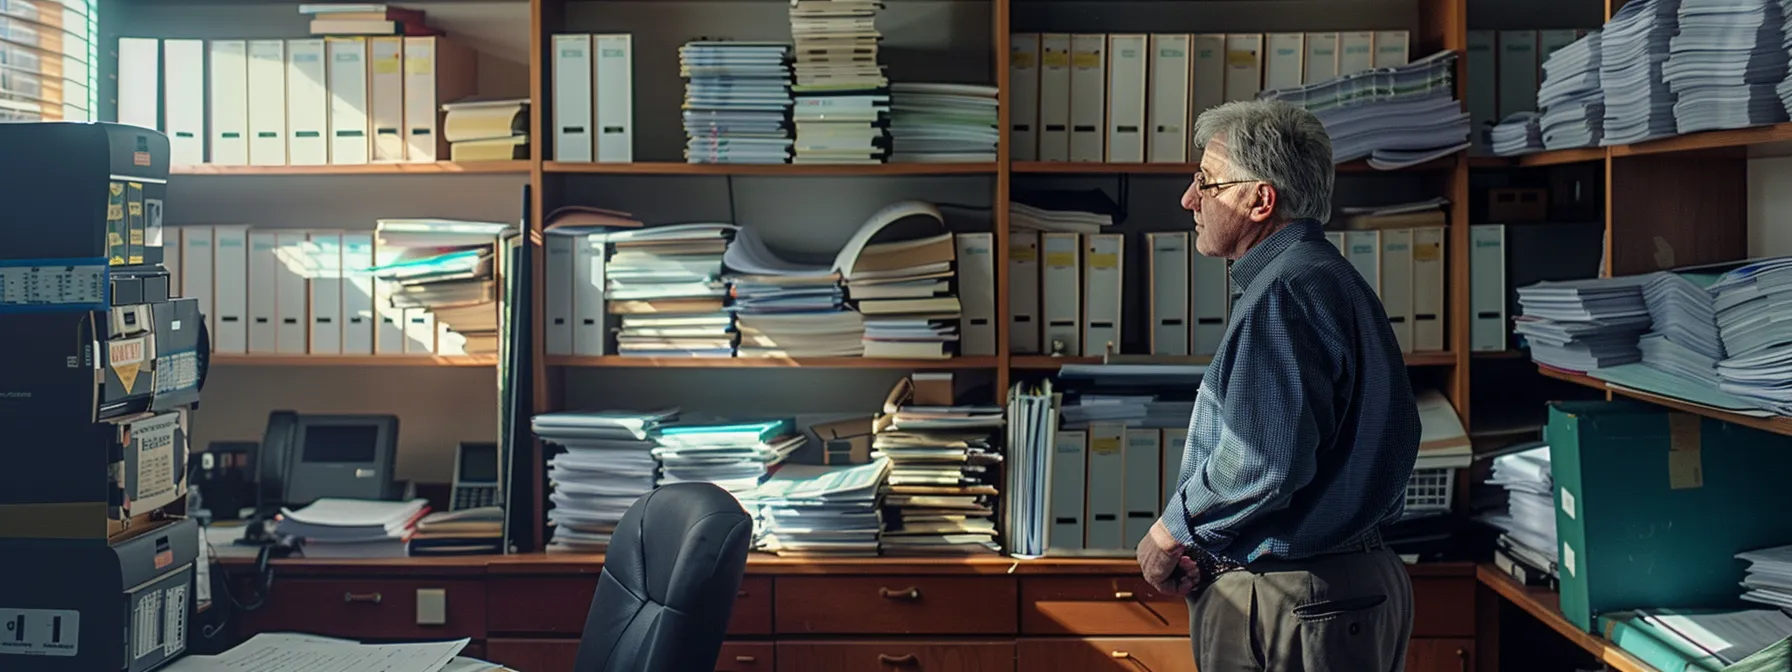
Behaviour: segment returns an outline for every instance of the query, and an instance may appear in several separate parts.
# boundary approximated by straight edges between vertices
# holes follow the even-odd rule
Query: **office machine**
[[[501,503],[500,495],[501,489],[499,450],[496,443],[460,443],[457,450],[449,510],[456,511],[497,505]]]
[[[271,413],[256,462],[258,504],[264,511],[282,506],[301,507],[323,497],[388,500],[402,496],[402,486],[393,478],[399,420],[393,415],[316,415],[277,410]]]
[[[206,512],[212,521],[228,521],[240,519],[243,509],[253,507],[255,503],[254,476],[252,469],[252,457],[259,445],[253,442],[216,441],[208,445],[205,451],[194,455],[199,467],[194,476],[194,485],[199,491]]]

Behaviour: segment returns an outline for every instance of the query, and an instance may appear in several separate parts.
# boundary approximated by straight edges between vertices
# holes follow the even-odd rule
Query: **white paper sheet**
[[[188,656],[165,668],[166,672],[289,672],[293,670],[312,672],[440,672],[469,643],[468,639],[429,643],[368,645],[305,635],[267,633],[258,635],[224,653],[213,656]]]

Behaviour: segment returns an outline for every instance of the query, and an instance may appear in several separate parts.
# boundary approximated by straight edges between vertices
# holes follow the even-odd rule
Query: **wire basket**
[[[1407,486],[1405,498],[1405,508],[1408,513],[1423,511],[1448,511],[1451,507],[1453,486],[1456,470],[1451,468],[1424,468],[1414,470]]]

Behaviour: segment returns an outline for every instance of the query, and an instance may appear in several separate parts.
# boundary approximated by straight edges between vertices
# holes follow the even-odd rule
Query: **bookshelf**
[[[453,368],[472,367],[491,367],[497,365],[497,357],[492,355],[408,356],[398,355],[384,356],[324,355],[245,355],[213,354],[209,366],[248,367],[449,367]]]
[[[526,174],[530,172],[531,162],[525,161],[458,162],[443,161],[426,163],[375,163],[359,165],[273,166],[238,166],[204,165],[173,166],[170,171],[171,175],[194,176],[237,176],[337,175],[344,176],[392,175],[515,174]]]

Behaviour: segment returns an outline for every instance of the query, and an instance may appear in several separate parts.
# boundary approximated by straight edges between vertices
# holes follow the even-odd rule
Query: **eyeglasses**
[[[1217,192],[1217,190],[1225,187],[1255,182],[1258,180],[1237,180],[1208,183],[1204,174],[1197,173],[1194,178],[1194,186],[1197,192],[1201,192],[1205,195],[1210,195]]]

